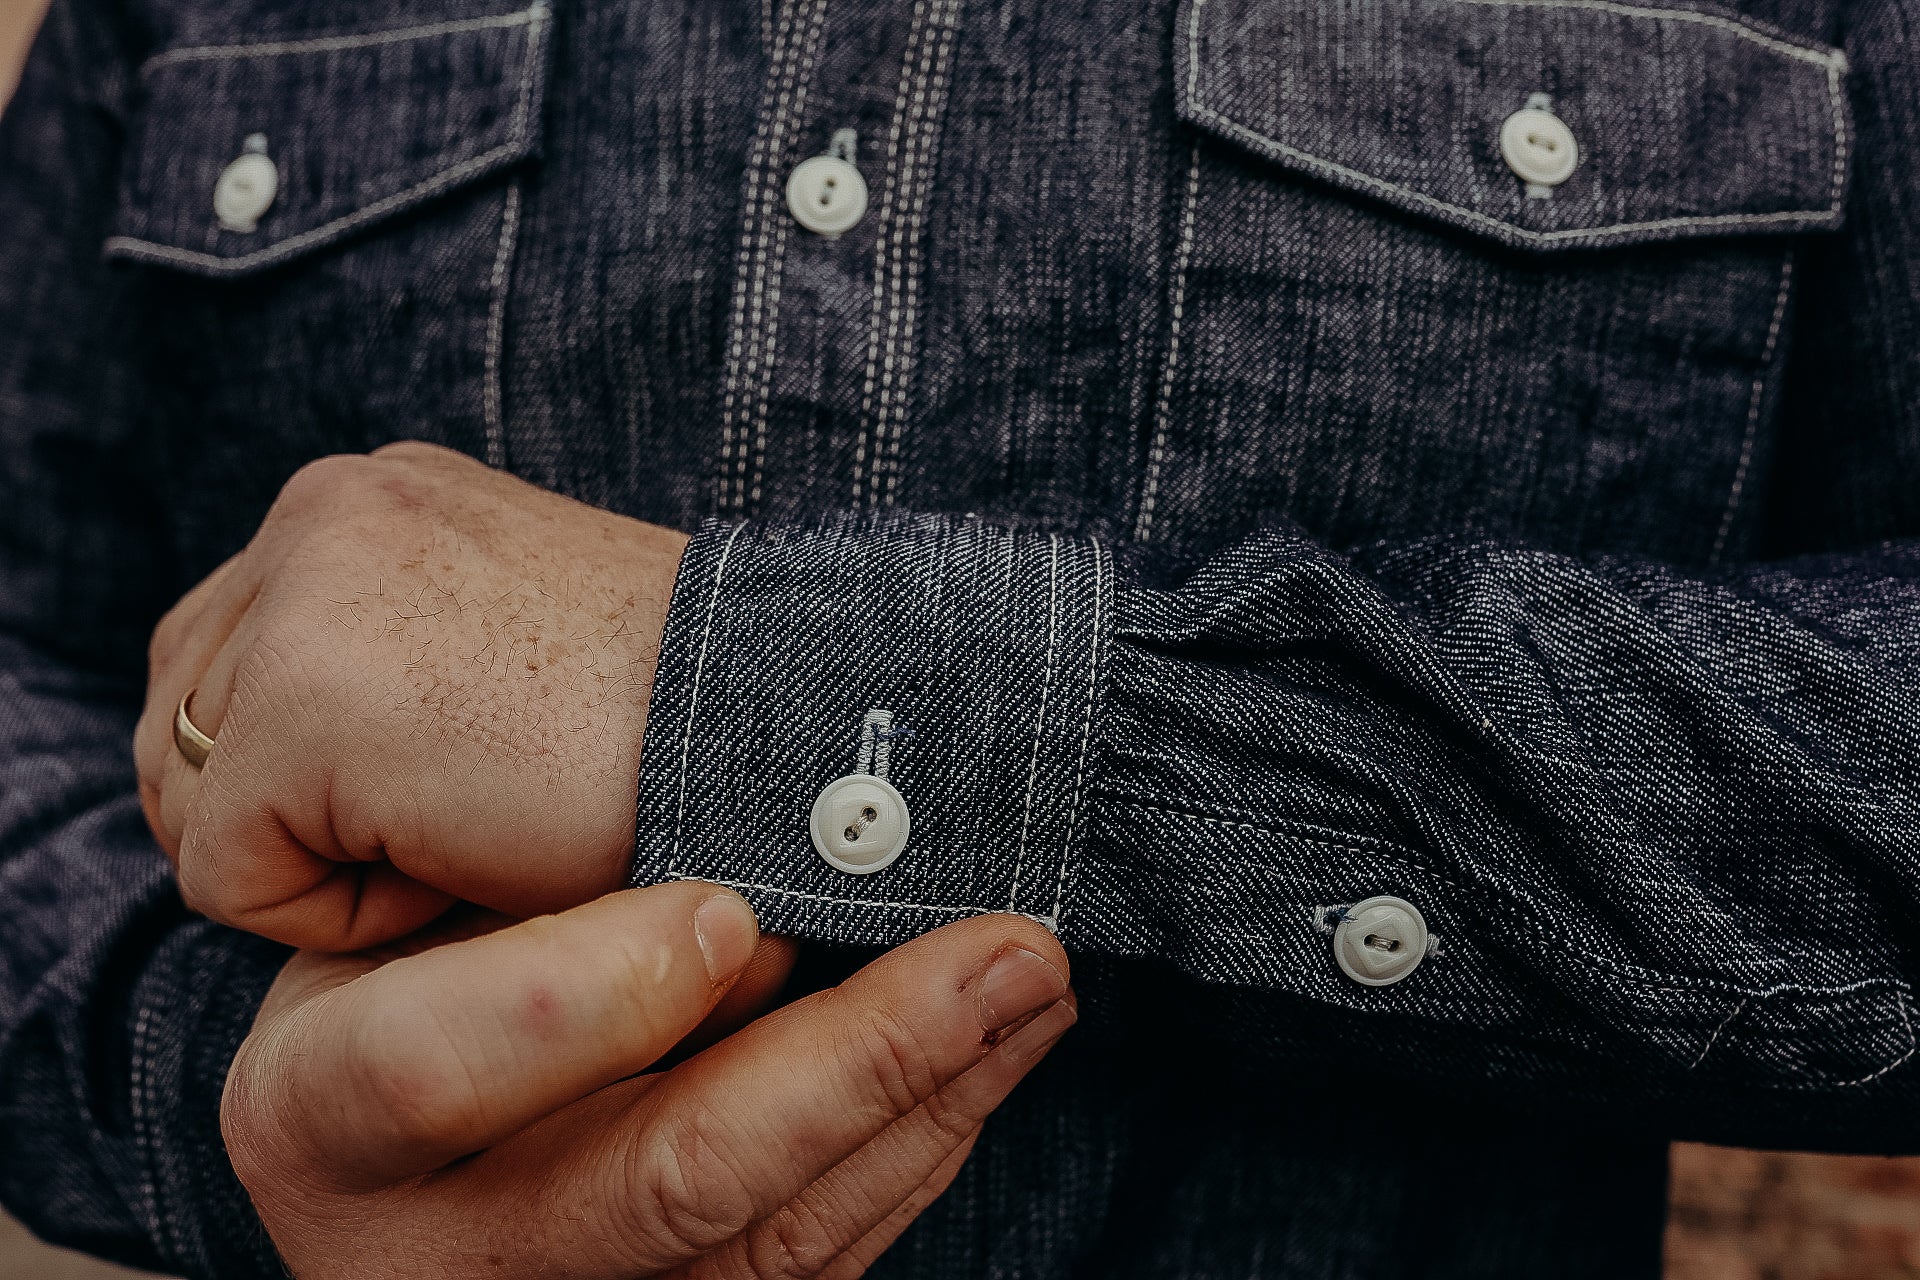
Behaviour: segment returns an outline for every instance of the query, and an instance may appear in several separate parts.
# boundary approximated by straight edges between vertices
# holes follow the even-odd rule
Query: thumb
[[[704,1019],[754,955],[758,934],[752,911],[737,895],[711,884],[688,881],[617,893],[572,910],[394,960],[318,997],[290,1025],[293,1042],[280,1045],[284,1086],[307,1094],[285,1112],[311,1118],[304,1145],[319,1168],[335,1171],[343,1190],[365,1190],[425,1172],[496,1143],[572,1101],[648,1067]]]

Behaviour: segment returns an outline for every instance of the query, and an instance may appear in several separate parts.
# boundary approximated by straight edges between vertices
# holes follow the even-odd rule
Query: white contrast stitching
[[[1907,1035],[1908,1047],[1906,1052],[1871,1073],[1856,1079],[1835,1083],[1832,1088],[1851,1088],[1864,1086],[1885,1075],[1912,1059],[1920,1046],[1916,1041],[1914,1029],[1908,1009],[1907,993],[1904,987],[1896,993],[1901,1019]]]
[[[773,216],[781,184],[776,168],[787,147],[790,128],[804,108],[826,10],[826,0],[816,0],[781,33],[787,37],[776,46],[769,82],[774,88],[763,134],[750,161],[747,208],[742,231],[743,259],[730,308],[727,374],[723,403],[718,501],[721,508],[737,513],[744,509],[750,452],[747,438],[740,431],[742,415],[759,422],[766,397],[765,380],[759,376],[763,349],[771,355],[780,289],[779,265],[784,259],[787,223]]]
[[[1530,230],[1298,149],[1230,119],[1203,103],[1200,82],[1200,16],[1207,0],[1194,0],[1190,15],[1188,37],[1187,110],[1220,131],[1258,149],[1269,149],[1323,175],[1342,179],[1372,191],[1395,193],[1426,209],[1457,216],[1469,222],[1529,243],[1546,244],[1598,240],[1630,234],[1693,227],[1777,226],[1785,229],[1834,225],[1840,217],[1847,140],[1839,79],[1845,60],[1821,59],[1828,69],[1828,89],[1833,102],[1837,163],[1829,208],[1823,210],[1803,209],[1754,214],[1688,215],[1639,222],[1541,232]],[[1564,4],[1598,7],[1608,4],[1608,0],[1455,0],[1460,3],[1507,4]],[[1707,16],[1680,10],[1644,10],[1647,16],[1707,20]],[[1756,43],[1769,44],[1772,38],[1749,31]],[[1739,26],[1720,19],[1708,25]]]
[[[683,830],[691,743],[699,693],[724,571],[734,542],[746,526],[737,524],[727,538],[716,566],[690,693],[687,715],[682,739],[675,827],[666,873],[673,876],[680,849]]]
[[[1803,45],[1771,35],[1726,17],[1680,8],[1655,8],[1618,3],[1613,0],[1456,0],[1456,2],[1517,7],[1592,9],[1630,17],[1691,22],[1721,29],[1790,57],[1827,67],[1847,68],[1845,56],[1839,51]]]
[[[524,10],[506,14],[334,37],[319,37],[299,40],[184,47],[162,51],[143,63],[139,73],[143,77],[155,68],[181,62],[209,60],[239,60],[256,57],[339,51],[459,33],[526,25],[543,19],[548,5],[543,1]]]
[[[1058,622],[1059,535],[1050,535],[1050,569],[1048,643],[1043,671],[1043,684],[1035,721],[1034,739],[1026,790],[1024,813],[1007,909],[1015,910],[1031,823],[1039,757],[1041,753],[1055,660]]]
[[[1103,597],[1102,546],[1096,541],[1093,546],[1094,585],[1088,673],[1089,678],[1075,781],[1050,918],[1052,926],[1056,931],[1063,916],[1064,896],[1083,791],[1097,691],[1101,634],[1101,614]]]
[[[291,257],[317,241],[326,240],[385,215],[394,208],[434,195],[514,154],[522,144],[516,139],[380,201],[266,248],[232,258],[182,249],[136,237],[114,236],[104,242],[104,252],[137,259],[195,266],[215,275],[230,276]]]
[[[860,430],[854,462],[854,501],[872,506],[891,505],[897,485],[896,459],[904,421],[905,396],[903,346],[909,350],[916,325],[922,234],[931,188],[930,173],[939,117],[945,103],[951,57],[959,24],[958,0],[936,0],[930,12],[922,2],[916,6],[889,139],[889,180],[878,221],[867,361],[863,380]],[[894,168],[901,138],[906,141],[905,160]],[[877,381],[880,401],[873,404]],[[887,334],[880,338],[883,316]]]
[[[955,915],[1005,914],[994,908],[975,906],[954,906],[885,900],[845,898],[806,892],[758,882],[745,882],[711,877],[676,874],[670,878],[716,884],[739,890],[750,890],[816,902],[891,910],[916,910]],[[1048,923],[1044,918],[1027,913],[1015,913],[1042,924]]]
[[[499,242],[490,283],[492,292],[483,369],[483,411],[488,465],[502,470],[506,464],[504,409],[502,378],[505,320],[511,261],[516,248],[521,199],[521,182],[516,178],[509,186],[504,204]]]
[[[1194,236],[1196,204],[1200,165],[1200,152],[1197,141],[1192,148],[1182,208],[1180,234],[1176,257],[1168,352],[1155,407],[1153,436],[1135,531],[1136,541],[1145,541],[1150,534],[1166,440],[1170,422],[1173,385],[1181,346],[1181,330]]]
[[[784,281],[784,259],[792,228],[792,219],[778,216],[775,210],[780,195],[770,189],[765,209],[776,219],[772,256],[767,266],[767,319],[763,330],[758,331],[750,365],[758,373],[753,411],[753,441],[750,453],[743,439],[736,491],[737,509],[743,512],[750,506],[757,509],[763,488],[764,460],[770,414],[771,383],[777,355],[781,299]],[[804,48],[798,84],[792,101],[792,115],[799,117],[809,96],[820,47],[826,9],[824,1],[815,12],[814,34]],[[784,183],[776,176],[775,184],[783,194]]]
[[[1744,988],[1718,979],[1690,978],[1656,972],[1580,949],[1573,939],[1517,917],[1509,921],[1510,926],[1558,943],[1567,955],[1621,979],[1645,987],[1683,992],[1709,991],[1761,1000],[1788,993],[1825,997],[1844,995],[1877,987],[1906,993],[1911,990],[1906,980],[1894,978],[1867,978],[1837,987],[1817,987],[1799,983],[1781,983],[1761,989]],[[1511,888],[1464,884],[1390,846],[1362,838],[1341,845],[1352,852],[1381,856],[1464,893],[1504,892],[1540,914],[1537,904]],[[1284,838],[1290,833],[1276,827],[1161,806],[1120,796],[1110,797],[1118,805],[1157,814]],[[1325,843],[1340,844],[1331,838]]]
[[[141,1185],[142,1206],[149,1231],[157,1235],[164,1229],[160,1218],[155,1162],[157,1157],[148,1119],[146,1065],[151,1049],[149,1039],[152,1010],[143,1006],[137,1015],[133,1035],[130,1058],[129,1100],[136,1145],[143,1154]]]
[[[883,170],[887,178],[876,222],[877,230],[866,361],[863,379],[860,422],[853,468],[853,502],[861,505],[870,440],[875,430],[872,408],[880,361],[882,319],[886,315],[893,277],[887,262],[894,243],[895,209],[903,187],[903,173],[898,162],[901,139],[907,134],[907,123],[916,94],[916,73],[924,70],[932,49],[921,43],[927,9],[927,0],[916,0],[907,36],[907,53],[902,59]]]
[[[128,236],[112,236],[102,245],[104,254],[197,267],[216,277],[232,276],[294,256],[314,243],[331,239],[379,218],[398,207],[426,199],[523,152],[530,132],[532,89],[540,67],[539,42],[547,7],[543,2],[526,11],[525,59],[514,116],[509,123],[507,142],[442,171],[406,189],[329,222],[249,254],[228,258]]]
[[[804,12],[778,33],[770,55],[768,85],[771,97],[763,127],[749,161],[746,202],[742,228],[742,258],[730,304],[727,371],[723,394],[718,504],[723,510],[731,507],[734,465],[733,451],[741,382],[746,369],[747,351],[758,328],[764,286],[761,278],[767,235],[768,182],[776,152],[784,146],[786,107],[797,71],[796,52],[807,28]]]
[[[1740,1015],[1748,1006],[1750,999],[1743,997],[1726,1017],[1714,1029],[1698,1053],[1689,1066],[1690,1071],[1698,1068],[1706,1058],[1708,1054],[1721,1035]]]
[[[931,193],[935,145],[939,138],[939,121],[945,105],[952,51],[957,39],[960,9],[958,0],[952,0],[941,8],[942,20],[933,61],[932,85],[921,105],[916,147],[909,154],[915,189],[908,191],[907,222],[900,235],[907,257],[897,282],[904,299],[894,314],[905,312],[898,325],[890,330],[882,403],[886,458],[881,468],[886,490],[878,505],[893,507],[900,470],[898,460],[907,419],[908,378],[913,338],[917,328],[918,294],[922,271],[922,237]],[[896,356],[903,366],[900,378],[892,377]],[[882,463],[876,447],[875,464]]]
[[[1784,257],[1779,284],[1765,340],[1759,368],[1751,387],[1742,446],[1727,502],[1708,562],[1719,563],[1736,516],[1755,446],[1762,405],[1789,295],[1794,267],[1794,255],[1790,250]]]
[[[1845,102],[1841,79],[1846,67],[1843,58],[1828,67],[1828,87],[1834,126],[1835,154],[1832,188],[1831,208],[1836,217],[1841,213],[1850,141],[1846,127]]]

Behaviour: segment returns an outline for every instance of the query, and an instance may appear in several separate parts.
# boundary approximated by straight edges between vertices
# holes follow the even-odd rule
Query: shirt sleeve
[[[142,699],[145,637],[174,587],[151,483],[153,438],[143,431],[131,309],[98,255],[110,209],[127,67],[109,5],[60,0],[48,18],[15,99],[0,122],[0,452],[0,830],[0,1201],[44,1238],[140,1266],[194,1276],[276,1275],[280,1268],[219,1141],[218,1109],[227,1066],[285,952],[189,917],[139,812],[130,738]]]
[[[1087,972],[1120,973],[1091,1012],[1125,1045],[1193,1034],[1231,1068],[1357,1072],[1429,1084],[1536,1093],[1637,1129],[1753,1145],[1920,1151],[1920,1084],[1913,1000],[1920,918],[1920,543],[1920,395],[1919,326],[1913,167],[1876,162],[1920,145],[1897,4],[1863,5],[1849,44],[1861,149],[1847,233],[1802,264],[1812,286],[1798,327],[1813,335],[1784,393],[1772,559],[1716,570],[1449,538],[1338,552],[1291,528],[1264,528],[1197,568],[1156,569],[1149,549],[923,515],[850,516],[807,525],[710,526],[690,545],[671,610],[643,756],[636,880],[699,876],[740,888],[772,929],[817,939],[887,945],[972,912],[1019,911],[1053,926]],[[909,817],[905,849],[878,870],[852,874],[816,849],[816,798],[839,777],[874,772],[884,734],[886,781]],[[828,802],[824,836],[859,844],[859,810]],[[1172,973],[1176,994],[1132,998]]]

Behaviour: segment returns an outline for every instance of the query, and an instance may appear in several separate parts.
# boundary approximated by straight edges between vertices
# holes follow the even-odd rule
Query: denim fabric
[[[165,605],[243,543],[288,475],[316,455],[423,437],[604,507],[698,532],[678,581],[644,749],[635,879],[698,876],[741,885],[770,926],[843,947],[891,943],[966,913],[1015,909],[1053,924],[1074,953],[1084,1024],[991,1126],[957,1184],[876,1269],[911,1276],[1631,1276],[1657,1268],[1664,1141],[1674,1135],[1871,1150],[1920,1149],[1911,1001],[1920,872],[1920,574],[1920,187],[1911,0],[1382,0],[551,0],[57,0],[0,140],[0,1199],[50,1237],[197,1276],[270,1274],[277,1265],[219,1151],[219,1081],[282,952],[188,918],[140,821],[127,754],[148,629]],[[913,840],[887,871],[850,878],[812,853],[805,820],[819,787],[853,768],[862,719],[894,713],[890,772],[913,812]],[[1417,904],[1439,944],[1405,982],[1363,990],[1334,967],[1328,933],[1340,907],[1386,892]],[[800,230],[784,206],[786,174],[847,129],[872,200],[837,240]],[[1501,122],[1529,104],[1565,120],[1583,159],[1563,184],[1529,190],[1500,157]],[[218,224],[214,184],[256,133],[281,182],[253,232]]]

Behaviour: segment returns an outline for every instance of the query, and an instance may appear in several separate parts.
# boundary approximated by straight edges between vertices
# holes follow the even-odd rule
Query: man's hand
[[[642,726],[683,535],[594,509],[523,483],[448,450],[412,443],[311,464],[289,482],[250,545],[187,595],[155,630],[147,704],[135,738],[143,804],[190,905],[217,920],[301,947],[346,950],[378,944],[423,925],[458,897],[519,917],[565,909],[620,887],[631,850]],[[175,706],[189,689],[193,721],[219,741],[202,771],[188,766],[171,739]]]
[[[285,1263],[304,1280],[556,1275],[617,1280],[661,1274],[715,1280],[857,1275],[948,1184],[969,1152],[982,1121],[1076,1018],[1064,954],[1045,929],[1021,917],[987,916],[950,925],[887,954],[840,986],[784,1007],[666,1071],[639,1075],[708,1015],[756,949],[752,914],[739,898],[712,885],[684,882],[635,891],[395,959],[300,953],[278,978],[229,1076],[221,1120],[230,1155]]]

